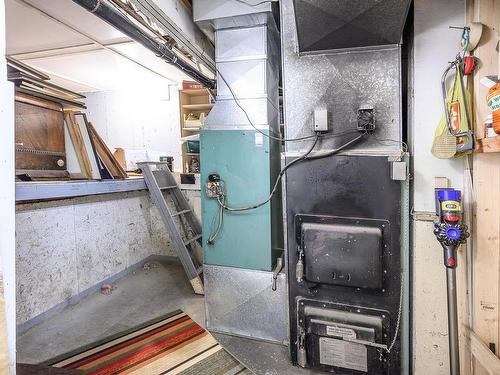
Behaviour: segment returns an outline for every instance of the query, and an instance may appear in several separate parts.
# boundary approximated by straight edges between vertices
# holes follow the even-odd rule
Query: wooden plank
[[[62,112],[63,108],[61,104],[33,96],[22,92],[16,91],[15,94],[15,101],[40,107],[56,111]]]
[[[494,355],[491,351],[476,333],[466,326],[463,326],[462,329],[466,334],[466,345],[474,357],[479,363],[481,366],[481,371],[485,371],[491,375],[500,375],[500,359]]]
[[[66,125],[71,139],[74,146],[80,168],[82,172],[87,179],[92,179],[92,169],[90,163],[89,157],[87,153],[80,129],[72,112],[64,112],[64,116]]]
[[[476,202],[474,214],[473,235],[474,250],[473,254],[473,265],[474,279],[473,283],[474,309],[473,313],[474,319],[473,330],[486,345],[494,347],[497,355],[500,348],[499,334],[500,266],[500,153],[475,153],[473,157],[473,177]],[[469,8],[469,20],[483,23],[484,31],[480,42],[474,53],[480,62],[474,74],[474,105],[475,133],[478,138],[483,137],[483,124],[490,111],[486,104],[487,88],[480,84],[480,79],[487,75],[497,75],[499,61],[496,49],[498,41],[497,36],[500,17],[500,0],[475,0],[473,6]],[[489,373],[478,363],[476,358],[474,365],[475,375],[480,375]]]
[[[70,177],[68,172],[65,170],[39,170],[19,169],[15,170],[16,175],[21,175],[25,174],[32,178],[36,180],[57,179],[66,179]]]
[[[500,151],[500,134],[499,136],[487,138],[478,139],[476,143],[476,151],[474,152],[495,153],[499,153]]]
[[[97,152],[102,161],[105,165],[114,178],[122,179],[127,178],[127,174],[120,164],[113,155],[105,143],[99,135],[90,121],[88,124],[90,136],[92,137]]]

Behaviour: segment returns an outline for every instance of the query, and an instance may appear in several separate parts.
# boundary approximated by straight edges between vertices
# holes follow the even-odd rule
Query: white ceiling
[[[178,83],[185,79],[190,79],[183,72],[161,60],[148,50],[70,0],[6,0],[7,54],[50,75],[52,82],[78,92],[114,90],[126,88],[145,88]]]

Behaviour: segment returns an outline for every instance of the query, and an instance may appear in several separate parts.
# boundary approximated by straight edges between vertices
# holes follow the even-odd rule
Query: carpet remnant
[[[121,333],[66,354],[48,362],[51,366],[60,368],[81,370],[85,374],[105,375],[122,374],[141,374],[154,375],[166,374],[193,375],[197,374],[212,375],[248,375],[253,374],[221,347],[212,336],[182,311],[178,310],[174,312]]]

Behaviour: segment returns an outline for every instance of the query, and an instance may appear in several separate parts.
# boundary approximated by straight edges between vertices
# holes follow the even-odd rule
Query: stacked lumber
[[[19,61],[7,57],[8,71],[8,79],[15,84],[16,159],[16,175],[20,180],[29,181],[36,179],[123,179],[128,176],[96,130],[88,121],[86,115],[82,110],[86,108],[84,103],[80,101],[84,96],[48,82],[50,78],[45,74]],[[66,148],[68,144],[72,146],[78,165],[72,167],[70,173]],[[70,144],[66,138],[65,129],[69,136]]]

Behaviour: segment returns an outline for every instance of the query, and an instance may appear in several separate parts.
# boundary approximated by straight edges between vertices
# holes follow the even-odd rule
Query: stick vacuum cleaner
[[[457,249],[459,245],[464,243],[469,236],[468,229],[466,225],[462,223],[461,206],[461,191],[453,189],[436,189],[436,212],[440,220],[435,223],[434,233],[437,239],[442,246],[444,254],[444,264],[446,268],[447,280],[448,323],[449,337],[450,369],[450,375],[460,375],[459,356],[458,325],[456,282],[456,277]]]

